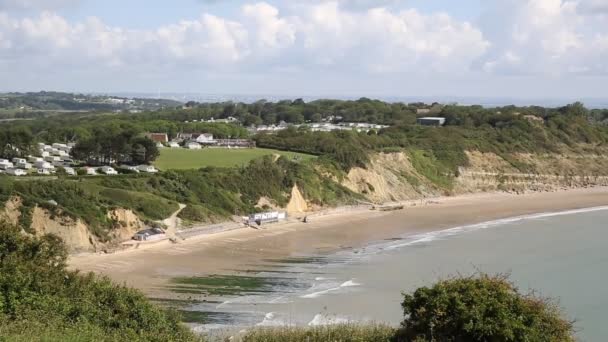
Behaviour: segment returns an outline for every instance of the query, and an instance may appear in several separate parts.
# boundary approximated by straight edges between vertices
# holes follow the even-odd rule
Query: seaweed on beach
[[[204,277],[179,277],[171,279],[171,285],[165,288],[175,293],[203,295],[220,295],[224,296],[263,293],[272,292],[272,289],[277,286],[284,286],[290,283],[291,279],[287,278],[273,277],[259,277],[235,275],[213,275]]]

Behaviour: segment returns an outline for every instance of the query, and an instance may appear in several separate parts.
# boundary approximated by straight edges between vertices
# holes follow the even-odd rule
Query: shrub
[[[476,277],[466,278],[458,278],[441,281],[432,287],[423,287],[410,294],[405,295],[402,305],[406,317],[402,325],[398,340],[403,341],[529,341],[573,341],[573,324],[562,316],[562,312],[556,304],[549,300],[519,293],[518,289],[503,276],[480,275]]]
[[[198,339],[179,323],[179,317],[168,313],[150,303],[140,291],[113,284],[109,279],[97,277],[91,274],[84,276],[66,269],[67,251],[59,238],[49,235],[38,239],[22,234],[18,228],[0,222],[0,340],[42,340],[59,341],[61,336],[66,334],[69,340],[97,340],[97,336],[106,336],[107,340],[130,341],[193,341]],[[29,326],[32,330],[23,329]]]

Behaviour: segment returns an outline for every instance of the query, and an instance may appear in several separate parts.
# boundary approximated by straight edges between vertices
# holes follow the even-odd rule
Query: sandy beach
[[[361,209],[357,210],[331,212],[321,216],[309,216],[308,223],[293,222],[268,226],[259,230],[247,228],[209,235],[193,237],[175,244],[165,242],[113,254],[85,254],[72,256],[69,261],[71,268],[86,272],[90,271],[109,276],[114,280],[140,289],[152,296],[168,296],[163,287],[170,278],[178,276],[199,276],[230,273],[236,270],[242,270],[270,259],[278,259],[294,256],[328,253],[342,249],[360,247],[373,242],[414,234],[516,216],[545,212],[551,212],[608,205],[608,188],[591,188],[547,193],[516,195],[503,193],[467,195],[432,199],[407,203],[406,209],[396,212],[380,212]]]

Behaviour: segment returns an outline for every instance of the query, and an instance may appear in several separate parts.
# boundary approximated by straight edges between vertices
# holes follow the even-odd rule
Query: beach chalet
[[[417,123],[420,125],[427,126],[441,126],[445,125],[446,119],[442,117],[423,117],[417,119]]]
[[[42,168],[37,170],[37,174],[42,175],[50,175],[52,174],[51,169],[46,169]]]
[[[264,224],[275,223],[285,220],[287,216],[285,212],[278,212],[270,212],[251,214],[247,219],[247,223],[250,225],[260,225]]]
[[[150,228],[138,232],[134,235],[132,239],[138,241],[157,241],[166,239],[167,237],[165,233],[162,229],[158,228]]]
[[[180,146],[178,142],[172,141],[167,144],[168,147],[173,148],[180,148]]]
[[[22,158],[13,158],[12,161],[14,164],[27,163],[27,160]]]
[[[91,167],[85,167],[84,170],[85,168],[86,175],[97,175],[97,172],[95,168]]]
[[[158,171],[154,166],[150,165],[140,165],[136,168],[141,172],[150,173],[157,173]]]
[[[164,144],[169,142],[169,139],[167,134],[165,133],[151,133],[147,134],[147,136],[148,138],[157,143]]]
[[[17,176],[23,176],[27,175],[27,173],[26,171],[21,169],[17,169],[13,168],[14,169],[10,169],[6,170],[6,174],[8,175]]]

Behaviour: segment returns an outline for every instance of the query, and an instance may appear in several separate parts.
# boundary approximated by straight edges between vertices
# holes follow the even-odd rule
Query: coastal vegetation
[[[0,341],[202,341],[203,337],[190,332],[180,321],[198,321],[205,319],[205,314],[186,313],[185,318],[175,311],[169,312],[149,302],[140,291],[111,283],[109,279],[89,274],[85,275],[66,269],[67,251],[62,241],[51,235],[38,238],[23,234],[18,227],[2,223],[0,227]],[[242,333],[236,340],[251,342],[293,341],[302,342],[349,341],[542,341],[573,341],[573,325],[552,301],[527,294],[522,294],[503,276],[478,275],[473,277],[456,278],[441,281],[431,287],[424,287],[404,296],[403,306],[405,318],[400,328],[371,324],[351,324],[321,327],[299,328],[255,328]],[[200,287],[246,283],[253,290],[265,286],[257,280],[246,277],[242,279],[219,277],[206,278],[176,278],[176,284]]]
[[[84,160],[141,163],[155,161],[164,172],[155,175],[131,174],[109,177],[70,177],[59,175],[58,179],[39,177],[16,179],[0,176],[0,202],[17,197],[22,200],[19,223],[27,232],[30,228],[32,208],[43,207],[58,216],[64,215],[84,221],[92,233],[105,242],[120,225],[108,217],[108,211],[120,208],[132,210],[145,222],[160,221],[176,211],[179,203],[187,205],[178,215],[187,223],[213,223],[230,219],[233,215],[243,215],[285,206],[289,203],[294,185],[309,206],[318,208],[371,201],[396,201],[405,197],[390,194],[398,183],[377,184],[367,179],[353,181],[350,177],[353,170],[369,170],[376,155],[389,153],[404,155],[404,163],[393,166],[398,182],[409,185],[417,196],[455,193],[460,171],[470,166],[469,152],[487,153],[503,160],[513,173],[561,175],[569,185],[575,176],[583,174],[590,177],[605,175],[600,167],[586,167],[587,163],[572,162],[563,170],[539,167],[546,155],[575,156],[577,161],[587,159],[598,165],[596,156],[605,154],[608,138],[605,111],[586,109],[580,102],[559,108],[513,107],[486,108],[479,106],[465,106],[386,103],[367,99],[354,101],[321,100],[308,103],[300,100],[276,102],[197,104],[145,113],[72,113],[34,120],[4,123],[0,135],[0,153],[3,158],[25,157],[37,142],[75,142],[74,155]],[[327,120],[362,121],[390,124],[389,128],[364,133],[355,131],[314,132],[307,126],[291,127],[273,134],[250,134],[243,125],[199,121],[234,117],[245,125],[247,115],[255,116],[264,123],[290,122]],[[171,139],[181,132],[211,133],[218,138],[252,138],[261,149],[227,151],[208,149],[197,151],[166,149],[160,152],[152,141],[144,137],[146,132],[166,132]],[[415,124],[417,110],[422,108],[446,119],[446,127],[426,127]],[[510,177],[499,176],[501,191]],[[376,174],[374,180],[386,176]]]
[[[482,274],[471,277],[459,277],[440,281],[431,287],[423,287],[410,294],[404,294],[403,308],[405,317],[400,327],[396,328],[374,324],[361,325],[351,324],[303,328],[262,328],[254,329],[240,338],[242,342],[285,342],[359,341],[413,342],[452,341],[555,341],[564,342],[575,341],[573,323],[565,318],[558,306],[551,300],[528,294],[522,294],[504,275],[493,276]]]
[[[258,206],[259,199],[265,197],[278,206],[286,206],[290,198],[289,191],[295,184],[309,202],[319,206],[333,206],[352,203],[362,197],[319,173],[311,162],[301,161],[269,155],[252,161],[247,166],[234,168],[206,168],[195,170],[173,170],[154,175],[133,174],[110,177],[66,177],[59,179],[20,180],[0,175],[0,201],[6,202],[11,198],[18,197],[22,200],[20,225],[28,232],[31,222],[29,218],[34,207],[39,206],[59,215],[65,215],[86,222],[92,232],[103,241],[116,229],[120,227],[119,222],[112,221],[107,214],[110,210],[121,208],[133,210],[144,220],[150,222],[165,219],[178,209],[178,203],[187,204],[186,209],[180,213],[180,218],[192,222],[214,222],[228,219],[233,215],[243,215],[269,209]]]
[[[0,340],[5,341],[181,341],[198,341],[202,340],[180,323],[179,316],[165,311],[149,302],[142,293],[136,290],[112,283],[109,279],[90,274],[86,275],[66,269],[67,251],[60,239],[51,235],[37,238],[22,234],[19,228],[1,222],[0,227]]]

